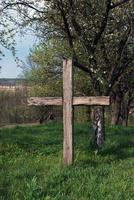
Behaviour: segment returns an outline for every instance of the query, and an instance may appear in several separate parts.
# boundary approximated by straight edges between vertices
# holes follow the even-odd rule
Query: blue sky
[[[14,58],[12,54],[9,50],[4,49],[4,53],[5,55],[0,62],[0,66],[2,66],[1,72],[0,74],[0,78],[15,78],[19,76],[22,72],[22,69],[18,67],[14,60]],[[26,62],[26,59],[29,53],[29,49],[33,46],[36,40],[36,39],[32,34],[28,34],[24,36],[26,37],[17,36],[16,39],[17,46],[16,47],[16,53],[17,57],[23,61],[24,62]]]

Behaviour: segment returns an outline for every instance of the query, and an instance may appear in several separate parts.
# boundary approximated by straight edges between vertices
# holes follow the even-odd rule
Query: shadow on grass
[[[108,137],[111,136],[109,137],[118,136],[126,136],[124,135],[130,136],[134,136],[134,127],[130,126],[129,127],[123,126],[110,126],[108,127],[107,125],[106,129],[106,133],[108,133],[107,137],[108,135]]]
[[[106,156],[110,155],[114,156],[115,160],[123,159],[121,160],[129,158],[134,157],[134,142],[130,141],[128,141],[124,142],[126,141],[122,142],[115,146],[110,146],[110,147],[105,149],[101,151],[100,150],[100,155],[102,156]]]
[[[31,128],[27,127],[17,127],[13,129],[6,129],[2,131],[1,131],[0,135],[3,142],[4,143],[10,144],[12,145],[16,145],[23,150],[27,152],[33,153],[36,152],[40,152],[47,155],[53,153],[57,154],[60,150],[61,152],[62,144],[62,139],[61,135],[62,135],[61,127],[56,129],[53,127],[46,127],[40,126],[42,127],[35,127]]]
[[[115,133],[116,128],[113,128],[110,133],[108,131],[107,133],[106,142],[105,140],[105,145],[101,150],[100,149],[96,155],[95,156],[95,152],[92,148],[92,145],[90,144],[91,140],[91,133],[88,137],[83,135],[82,137],[77,136],[79,137],[75,140],[79,139],[76,141],[76,145],[78,150],[81,150],[82,154],[86,155],[83,160],[80,160],[80,162],[78,158],[77,164],[81,166],[81,165],[87,167],[88,165],[95,168],[99,165],[103,163],[109,164],[113,162],[118,162],[119,160],[123,160],[134,157],[134,139],[133,128],[131,127],[118,129],[120,128],[118,126],[117,129],[118,131]],[[86,137],[83,141],[83,137],[83,136]],[[89,141],[88,139],[89,137]]]
[[[107,132],[108,132],[106,139],[106,143],[105,147],[101,150],[99,151],[98,156],[100,156],[100,161],[91,161],[90,157],[94,155],[95,154],[91,147],[90,142],[92,135],[92,131],[88,129],[92,127],[82,125],[78,125],[80,126],[76,126],[75,133],[74,132],[75,147],[75,151],[78,149],[81,153],[88,157],[87,158],[87,159],[83,161],[84,166],[89,164],[95,167],[96,166],[103,160],[104,160],[106,156],[108,161],[108,157],[112,158],[113,161],[129,158],[134,156],[132,149],[134,147],[134,143],[132,142],[133,132],[133,128],[131,127],[125,128],[115,127],[111,127],[107,128]],[[15,144],[20,148],[26,151],[27,152],[40,152],[44,154],[56,154],[60,151],[62,150],[63,138],[63,132],[62,125],[50,124],[44,126],[30,127],[17,127],[13,129],[6,129],[2,131],[1,132],[1,138],[4,142],[5,143]],[[114,142],[114,144],[111,143]]]

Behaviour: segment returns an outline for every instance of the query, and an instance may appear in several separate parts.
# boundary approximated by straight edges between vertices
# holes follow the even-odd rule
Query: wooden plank
[[[64,165],[71,165],[73,162],[73,114],[72,97],[72,60],[64,60],[63,63],[63,115],[64,133],[63,150],[63,159]]]
[[[108,96],[99,96],[101,97],[97,96],[99,97],[73,97],[73,105],[110,105],[110,97]],[[63,104],[63,100],[62,97],[32,97],[27,100],[28,101],[28,105],[30,106],[35,105],[35,106],[46,105],[55,105],[59,106]]]
[[[46,105],[58,105],[56,106],[62,105],[62,101],[63,101],[61,97],[32,97],[27,99],[28,106],[32,106],[33,105],[37,106]]]
[[[95,97],[74,97],[73,100],[73,105],[110,105],[110,97],[108,96],[97,96]]]

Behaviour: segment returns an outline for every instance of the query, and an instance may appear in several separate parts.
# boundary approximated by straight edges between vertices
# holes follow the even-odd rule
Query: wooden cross
[[[73,89],[72,66],[72,60],[64,60],[63,63],[63,98],[61,97],[32,97],[28,99],[28,104],[29,106],[34,105],[34,106],[47,105],[54,105],[59,106],[63,105],[63,116],[64,132],[63,151],[63,161],[65,165],[71,165],[73,162],[73,151],[74,153],[73,146],[73,106],[76,105],[101,105],[103,106],[111,104],[108,96],[88,97],[73,97]]]

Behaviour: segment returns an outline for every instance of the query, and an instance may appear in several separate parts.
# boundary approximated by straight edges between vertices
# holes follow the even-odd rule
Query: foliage
[[[62,94],[62,73],[61,62],[58,57],[56,57],[54,46],[50,44],[51,45],[46,46],[42,45],[38,46],[33,49],[31,49],[31,52],[28,58],[28,67],[24,68],[24,75],[28,82],[28,83],[32,88],[32,90],[30,90],[30,95],[36,96],[61,96]]]
[[[49,95],[56,95],[61,94],[61,81],[53,80],[53,76],[51,73],[52,60],[56,58],[56,63],[58,57],[58,63],[61,57],[68,57],[72,56],[76,67],[81,69],[87,74],[80,79],[80,73],[78,78],[80,82],[79,86],[82,91],[78,91],[78,94],[82,93],[90,96],[90,90],[93,95],[111,95],[111,94],[120,80],[130,70],[133,59],[133,48],[131,42],[133,39],[133,30],[132,26],[133,20],[133,13],[132,2],[129,0],[114,1],[110,0],[100,0],[102,1],[93,0],[89,1],[85,0],[74,1],[70,0],[59,0],[43,1],[39,2],[35,0],[29,1],[19,1],[15,0],[11,1],[2,1],[2,12],[9,11],[7,16],[11,16],[9,12],[13,9],[20,19],[16,21],[15,17],[12,16],[11,21],[15,23],[21,30],[31,26],[39,37],[41,45],[46,47],[36,49],[35,51],[37,55],[34,54],[35,63],[41,65],[45,62],[48,66],[44,68],[44,65],[39,69],[34,69],[32,77],[39,83],[41,81],[41,84],[37,84],[33,93],[39,96],[44,94]],[[52,66],[52,71],[58,74],[55,61],[56,68]],[[48,83],[51,81],[51,86],[47,83],[45,87],[42,87],[44,81]],[[119,88],[121,93],[123,87]],[[51,79],[47,78],[51,74]],[[42,80],[36,80],[38,77]],[[41,53],[44,48],[45,52]],[[56,46],[56,52],[54,51]]]
[[[45,200],[63,200],[67,199],[76,200],[85,200],[90,199],[101,200],[120,200],[118,199],[132,200],[134,197],[133,173],[134,167],[133,152],[134,154],[133,135],[133,127],[126,128],[115,126],[107,127],[107,140],[102,150],[94,155],[89,144],[92,134],[92,130],[89,131],[89,124],[75,124],[75,135],[74,139],[75,145],[75,157],[74,166],[66,168],[62,164],[62,144],[63,140],[62,129],[62,124],[54,123],[52,124],[47,124],[42,126],[22,127],[17,126],[11,129],[8,128],[0,129],[1,145],[1,175],[0,173],[1,186],[0,191],[1,195],[1,199],[5,200],[20,199],[32,200],[36,199]]]
[[[74,1],[70,0],[59,0],[43,1],[39,2],[35,0],[20,1],[15,0],[11,1],[2,1],[2,11],[9,10],[15,10],[19,17],[18,21],[12,15],[12,21],[22,29],[23,28],[31,26],[39,37],[41,42],[46,43],[54,37],[59,44],[59,49],[64,42],[66,47],[62,54],[66,57],[68,53],[72,55],[74,60],[74,65],[87,73],[91,80],[93,92],[96,94],[109,94],[112,88],[120,76],[120,71],[128,66],[128,62],[123,63],[122,57],[123,57],[125,49],[132,34],[132,21],[133,11],[131,1],[127,0],[120,1],[102,0],[101,1],[93,0],[89,1],[85,0]],[[11,16],[10,11],[7,15]]]
[[[15,40],[14,38],[16,33],[16,29],[15,28],[10,20],[12,18],[6,13],[8,12],[3,12],[1,11],[2,5],[0,1],[0,18],[1,16],[0,21],[0,61],[4,55],[4,48],[8,49],[12,51],[13,55],[15,54]]]
[[[64,51],[66,46],[65,44],[60,45],[57,41],[53,39],[48,42],[48,44],[44,45],[39,45],[32,49],[29,55],[28,60],[28,64],[24,69],[24,76],[27,80],[30,86],[32,86],[33,90],[32,89],[33,93],[30,95],[47,96],[61,96],[62,94],[62,67],[63,63],[62,62],[61,55]],[[81,71],[76,68],[74,71],[74,95],[90,95],[91,93],[91,86],[89,77],[85,73]]]

